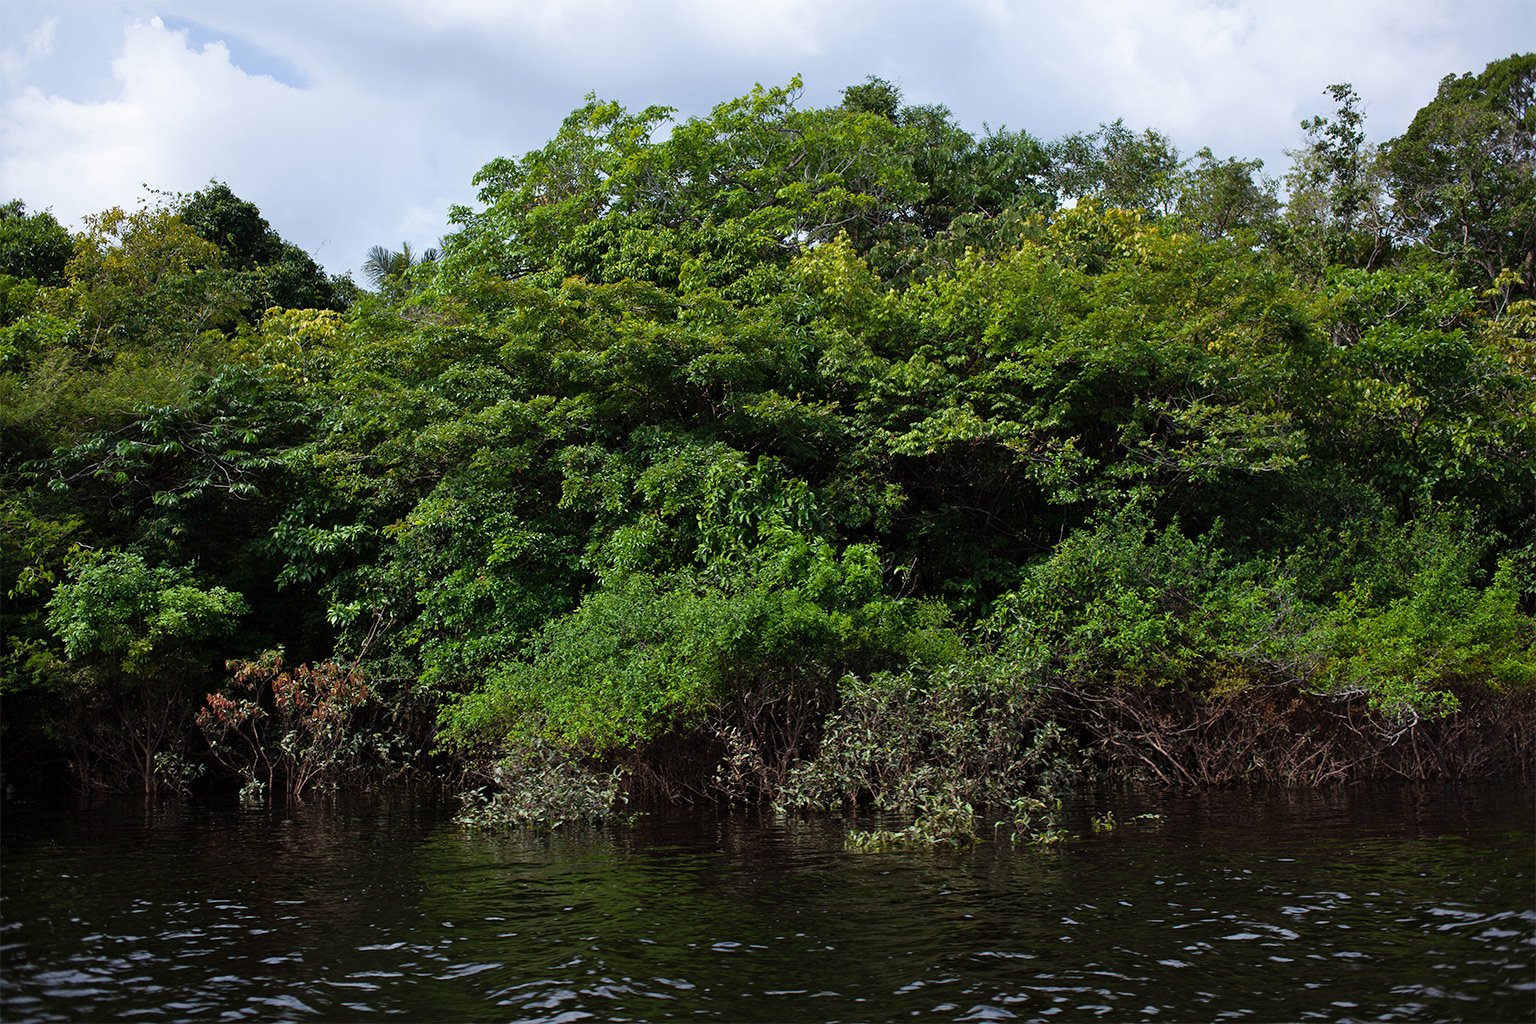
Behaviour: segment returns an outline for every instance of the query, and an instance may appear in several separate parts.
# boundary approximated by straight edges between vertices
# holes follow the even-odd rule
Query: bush
[[[569,753],[544,742],[535,740],[512,745],[484,774],[492,789],[471,789],[462,794],[463,808],[455,820],[466,826],[482,828],[516,827],[547,831],[569,824],[594,824],[609,818],[620,799],[618,774],[600,772]]]
[[[123,783],[137,774],[148,794],[164,783],[182,789],[180,771],[165,779],[155,767],[179,760],[197,701],[197,684],[210,660],[209,649],[232,629],[248,608],[243,596],[220,586],[202,588],[187,569],[151,566],[137,553],[112,551],[78,556],[70,570],[70,581],[58,585],[48,603],[47,627],[61,643],[66,659],[56,693],[55,725],[63,742],[73,748],[75,768],[84,782],[96,768],[110,769],[110,783]]]
[[[1261,580],[1258,567],[1231,566],[1210,537],[1186,538],[1176,522],[1159,530],[1144,511],[1132,506],[1066,538],[1047,559],[1030,569],[1022,586],[998,599],[989,627],[1005,656],[1058,682],[1206,686],[1240,686],[1245,680],[1295,671],[1294,637],[1299,634],[1287,580]]]
[[[932,621],[919,603],[899,601],[880,594],[880,563],[872,548],[856,544],[839,552],[830,545],[785,532],[757,549],[755,567],[721,582],[693,573],[619,575],[608,579],[573,612],[546,625],[522,659],[503,666],[484,687],[445,710],[441,720],[443,743],[459,748],[539,737],[588,755],[627,750],[672,733],[703,730],[711,721],[759,712],[763,706],[793,702],[812,712],[829,708],[833,681],[844,671],[903,663],[912,651],[943,652]]]
[[[1081,772],[1081,761],[1065,732],[1047,716],[1047,693],[1001,661],[977,659],[928,672],[913,670],[843,680],[839,707],[829,718],[817,753],[791,770],[776,798],[781,808],[796,810],[852,808],[868,803],[878,810],[917,818],[918,833],[951,834],[958,805],[1006,812],[1022,801],[1054,802],[1057,793]]]
[[[1353,587],[1339,596],[1335,607],[1315,626],[1306,640],[1323,659],[1311,685],[1321,692],[1333,694],[1367,693],[1371,707],[1403,723],[1456,711],[1459,703],[1450,688],[1457,685],[1486,685],[1503,689],[1536,686],[1536,621],[1520,610],[1521,595],[1531,586],[1530,575],[1512,557],[1501,560],[1491,578],[1482,586],[1480,564],[1487,546],[1453,510],[1423,513],[1411,526],[1388,528],[1377,558],[1360,567]]]
[[[354,712],[371,697],[357,669],[329,661],[285,668],[283,653],[273,649],[252,660],[236,660],[226,663],[233,676],[225,690],[207,695],[205,704],[195,719],[216,759],[240,776],[251,792],[259,785],[271,792],[280,778],[289,796],[299,798],[314,785],[334,785],[342,774],[357,763],[363,736],[353,728]]]

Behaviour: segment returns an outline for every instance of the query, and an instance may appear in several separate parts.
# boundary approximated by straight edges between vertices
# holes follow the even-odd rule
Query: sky
[[[1446,74],[1480,71],[1490,61],[1536,48],[1536,0],[726,0],[167,0],[163,2],[0,0],[0,201],[14,197],[76,229],[85,215],[221,181],[258,206],[276,229],[335,273],[356,273],[371,245],[430,247],[448,231],[449,205],[473,202],[472,176],[487,161],[539,148],[589,92],[635,110],[657,102],[692,117],[752,89],[804,78],[804,106],[835,105],[843,88],[875,74],[900,86],[906,103],[942,103],[971,132],[1007,127],[1047,140],[1116,120],[1165,133],[1188,155],[1208,145],[1218,157],[1260,158],[1277,178],[1302,140],[1300,120],[1333,111],[1326,86],[1349,81],[1362,98],[1370,136],[1380,142],[1400,134]]]

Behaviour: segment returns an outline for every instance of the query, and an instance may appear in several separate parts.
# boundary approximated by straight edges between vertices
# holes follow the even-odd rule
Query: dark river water
[[[134,805],[92,809],[5,805],[0,839],[0,1020],[407,1020],[434,1021],[605,1020],[845,1021],[922,1020],[1536,1020],[1536,801],[1521,785],[1462,788],[1372,787],[1314,793],[1116,794],[1069,808],[1071,839],[1043,850],[990,842],[965,855],[844,853],[845,822],[692,812],[650,815],[623,829],[539,838],[464,832],[450,821],[451,808],[402,797],[274,810]],[[1088,818],[1108,806],[1124,825],[1094,833]]]

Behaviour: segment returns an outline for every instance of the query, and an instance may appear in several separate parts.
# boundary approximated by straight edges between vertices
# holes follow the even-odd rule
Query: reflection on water
[[[1075,810],[1076,839],[1046,850],[989,844],[963,857],[845,854],[842,822],[692,814],[651,816],[622,831],[538,838],[462,833],[442,809],[403,799],[255,812],[224,808],[5,809],[0,882],[0,1017],[7,1021],[356,1019],[390,1014],[413,1020],[832,1020],[955,1019],[1531,1020],[1536,1011],[1536,867],[1530,790],[1485,788],[1366,788],[1317,794],[1122,795],[1108,801],[1123,826],[1101,834],[1088,829],[1089,801]]]

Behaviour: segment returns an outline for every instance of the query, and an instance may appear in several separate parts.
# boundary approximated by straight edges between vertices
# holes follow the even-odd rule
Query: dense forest
[[[11,780],[67,773],[80,785],[171,793],[224,784],[253,798],[412,778],[449,779],[483,820],[537,821],[606,813],[618,798],[770,800],[791,808],[875,805],[930,826],[992,806],[1026,832],[1062,782],[1091,773],[1176,784],[1484,775],[1533,769],[1536,733],[1536,54],[1447,77],[1401,137],[1372,145],[1354,89],[1329,86],[1278,181],[1255,160],[1182,153],[1162,134],[1116,123],[1048,142],[1014,130],[966,131],[943,106],[912,106],[880,78],[846,88],[838,107],[802,107],[799,82],[754,90],[695,119],[588,98],[541,150],[488,162],[437,250],[368,253],[368,288],[325,272],[223,183],[99,213],[77,235],[16,199],[0,210],[0,530],[4,769]]]

